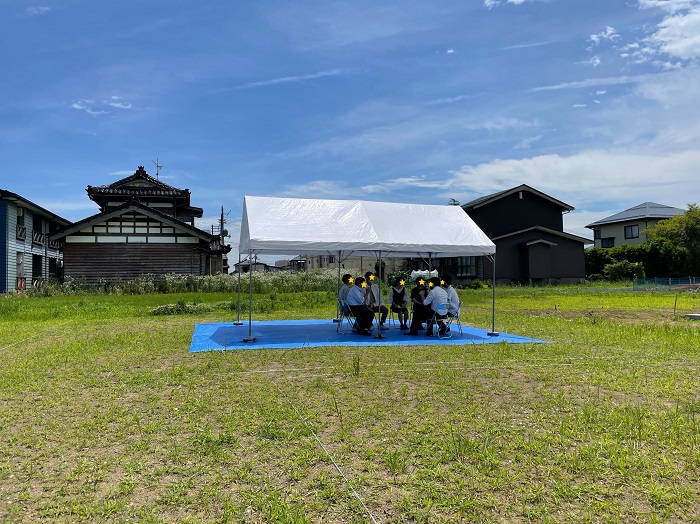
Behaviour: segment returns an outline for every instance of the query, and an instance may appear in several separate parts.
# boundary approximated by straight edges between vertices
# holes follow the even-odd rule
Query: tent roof
[[[460,206],[444,206],[344,200],[301,199],[245,196],[239,247],[239,253],[301,254],[338,254],[358,256],[377,256],[381,250],[382,257],[410,257],[418,255],[429,255],[433,258],[495,254],[495,246]]]

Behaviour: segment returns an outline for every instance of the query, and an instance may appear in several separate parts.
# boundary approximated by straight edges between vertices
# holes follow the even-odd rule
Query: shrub
[[[636,278],[644,278],[644,269],[642,263],[632,263],[627,260],[622,260],[622,261],[609,264],[606,265],[604,269],[604,273],[607,279],[611,281],[632,280]]]

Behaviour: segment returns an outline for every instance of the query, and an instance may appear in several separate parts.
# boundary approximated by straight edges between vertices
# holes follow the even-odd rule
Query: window
[[[19,277],[24,276],[24,256],[22,252],[17,252],[16,255],[16,275]]]
[[[625,239],[628,239],[639,238],[639,226],[637,225],[628,225],[630,226],[625,226],[624,231],[624,235]]]
[[[18,206],[17,211],[17,225],[19,226],[23,226],[25,225],[24,218],[24,209]]]
[[[457,270],[458,276],[463,277],[477,277],[477,257],[473,256],[466,257],[458,257]]]
[[[601,241],[601,247],[604,248],[610,248],[614,247],[615,243],[614,242],[615,238],[613,237],[608,237],[606,238],[602,238]]]
[[[601,230],[599,229],[594,229],[594,240],[600,240],[601,238]]]

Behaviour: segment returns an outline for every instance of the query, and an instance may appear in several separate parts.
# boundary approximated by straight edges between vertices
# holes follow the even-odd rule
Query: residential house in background
[[[145,274],[176,274],[207,275],[227,272],[226,254],[232,249],[223,242],[226,234],[222,224],[217,235],[194,227],[194,218],[202,218],[203,210],[190,204],[190,193],[188,189],[178,189],[148,175],[142,165],[134,174],[111,184],[103,186],[87,186],[88,197],[98,205],[100,212],[53,233],[49,239],[63,242],[64,275],[95,285],[101,281],[131,280]]]
[[[461,206],[481,229],[496,244],[496,280],[503,282],[518,282],[529,284],[578,282],[585,279],[585,265],[584,246],[591,243],[590,239],[563,232],[563,216],[575,208],[526,185],[516,187],[476,199]],[[449,274],[461,280],[471,280],[476,279],[491,280],[493,275],[493,263],[485,257],[461,257],[449,259],[442,259],[433,264],[441,274]]]
[[[71,222],[39,206],[15,193],[0,189],[0,293],[24,290],[44,280],[61,277],[62,264],[61,243],[56,240],[49,240],[50,235],[59,229],[68,226]]]
[[[609,248],[619,245],[640,245],[647,241],[646,230],[651,229],[660,221],[684,214],[685,210],[651,202],[646,202],[585,226],[593,230],[594,238],[594,248]]]
[[[364,257],[354,256],[340,257],[330,254],[328,255],[303,255],[302,258],[306,260],[304,266],[307,271],[315,269],[336,269],[340,268],[342,272],[351,274],[354,276],[359,276],[369,271],[375,273],[378,257]],[[402,258],[383,258],[382,260],[384,267],[384,275],[390,274],[406,264],[406,259]]]

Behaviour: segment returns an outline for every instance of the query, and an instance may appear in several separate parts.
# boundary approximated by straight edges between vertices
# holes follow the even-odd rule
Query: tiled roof
[[[652,202],[646,202],[587,225],[586,227],[590,228],[601,225],[645,219],[667,219],[679,215],[684,214],[685,210]]]
[[[179,189],[164,183],[159,180],[148,175],[143,166],[139,166],[136,172],[132,175],[117,181],[111,184],[100,186],[88,186],[87,191],[88,195],[92,195],[96,194],[105,195],[143,196],[172,196],[187,197],[190,193],[188,189]],[[148,184],[141,187],[138,183],[146,182]]]

